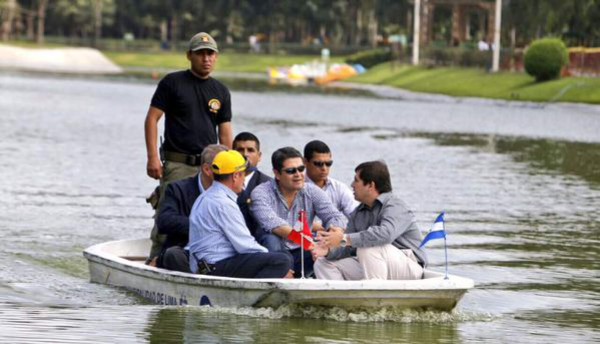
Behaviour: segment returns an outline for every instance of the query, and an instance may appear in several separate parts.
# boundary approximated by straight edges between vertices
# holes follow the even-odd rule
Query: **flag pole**
[[[444,221],[441,223],[443,224],[444,238],[445,257],[445,278],[443,279],[447,280],[448,278],[448,260],[447,247],[447,243],[445,225],[445,218]]]
[[[304,220],[305,222],[304,216],[306,216],[305,211],[301,209],[300,215],[300,219],[302,224],[301,237],[301,279],[305,279],[305,275],[304,258],[304,232],[303,234],[304,228]]]
[[[445,257],[445,277],[444,279],[448,280],[448,261],[447,246],[446,239],[444,236]]]

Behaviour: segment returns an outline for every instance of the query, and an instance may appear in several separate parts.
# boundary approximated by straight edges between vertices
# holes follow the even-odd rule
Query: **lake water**
[[[394,189],[413,209],[424,233],[440,211],[446,211],[450,266],[450,273],[474,279],[476,284],[452,313],[386,310],[370,313],[347,313],[340,310],[290,307],[275,309],[170,307],[151,305],[129,292],[89,282],[88,267],[81,250],[93,244],[116,239],[148,237],[152,222],[152,211],[144,200],[156,183],[146,176],[143,121],[155,85],[121,80],[79,79],[0,74],[0,158],[0,191],[0,341],[4,343],[59,342],[135,343],[192,342],[418,343],[491,342],[530,343],[551,342],[591,343],[600,341],[600,106],[548,105],[476,100],[397,100],[368,97],[251,91],[233,91],[234,131],[251,130],[261,139],[264,152],[262,170],[270,171],[270,153],[287,144],[302,149],[305,143],[316,138],[326,141],[334,151],[333,177],[350,184],[355,165],[366,160],[385,159],[391,169]],[[443,272],[444,259],[442,242],[433,242],[428,247],[432,268]]]

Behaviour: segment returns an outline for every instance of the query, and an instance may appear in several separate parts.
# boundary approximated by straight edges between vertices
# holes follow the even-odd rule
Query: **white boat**
[[[89,263],[91,281],[124,288],[134,292],[155,303],[169,305],[208,305],[226,307],[277,307],[288,304],[334,307],[346,309],[362,309],[392,307],[418,309],[431,309],[448,311],[454,308],[465,293],[474,286],[473,280],[451,275],[446,280],[443,273],[426,270],[423,280],[376,280],[340,281],[309,279],[244,279],[182,273],[148,266],[144,263],[152,241],[148,239],[135,239],[106,242],[89,247],[83,253]]]

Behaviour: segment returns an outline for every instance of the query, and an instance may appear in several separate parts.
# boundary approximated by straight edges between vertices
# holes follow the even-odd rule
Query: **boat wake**
[[[423,311],[388,307],[372,310],[355,310],[351,311],[335,307],[302,306],[294,305],[285,305],[275,309],[269,308],[233,307],[199,307],[197,311],[210,313],[223,314],[239,315],[257,318],[278,319],[291,318],[319,319],[343,322],[354,322],[358,323],[379,322],[418,323],[455,323],[479,321],[489,322],[495,317],[487,313],[476,313],[457,310],[449,312],[427,310]]]

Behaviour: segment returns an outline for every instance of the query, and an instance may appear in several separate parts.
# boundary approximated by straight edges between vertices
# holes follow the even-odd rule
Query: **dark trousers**
[[[258,240],[259,244],[268,249],[269,252],[278,252],[287,250],[282,239],[278,236],[274,234],[270,233],[263,232],[258,235],[257,242]]]
[[[277,235],[269,233],[260,233],[259,229],[260,236],[258,240],[259,243],[271,252],[281,252],[288,255],[293,263],[289,266],[294,272],[294,277],[298,278],[302,276],[301,271],[301,247],[293,250],[288,250],[285,246],[284,241]],[[304,274],[306,278],[313,274],[313,261],[311,252],[305,250],[304,255]]]
[[[176,245],[169,248],[164,252],[162,256],[161,263],[159,263],[159,267],[165,268],[165,269],[183,272],[191,273],[189,262],[189,252],[185,250],[181,247]]]
[[[282,252],[270,252],[266,253],[259,253],[239,254],[229,258],[220,261],[214,264],[214,270],[209,274],[220,276],[246,278],[283,278],[288,272],[291,265],[291,261],[289,256]]]
[[[302,270],[301,268],[302,264],[301,259],[302,255],[301,252],[301,247],[296,249],[288,251],[293,258],[293,262],[294,278],[298,278],[302,277]],[[308,277],[312,276],[313,272],[313,261],[311,251],[305,250],[304,253],[304,277]]]

